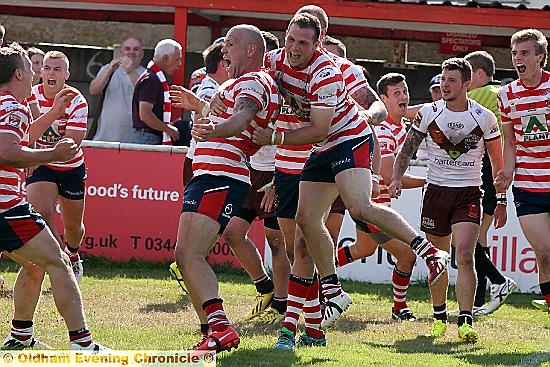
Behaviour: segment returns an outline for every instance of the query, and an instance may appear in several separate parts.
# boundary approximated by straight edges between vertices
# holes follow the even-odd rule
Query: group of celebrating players
[[[488,86],[477,78],[482,72],[491,79],[495,64],[486,52],[446,60],[442,65],[440,101],[410,108],[406,77],[394,72],[381,77],[373,92],[359,67],[345,58],[345,45],[327,36],[328,18],[322,7],[310,5],[300,8],[288,25],[283,49],[275,37],[248,24],[232,27],[222,41],[204,51],[206,70],[196,91],[173,85],[169,94],[173,105],[193,111],[192,146],[186,157],[186,180],[174,262],[170,268],[187,291],[201,323],[202,338],[193,349],[219,352],[238,347],[241,338],[226,317],[215,274],[205,258],[222,233],[260,293],[255,307],[245,318],[283,324],[274,348],[289,350],[302,346],[326,346],[325,330],[336,322],[353,301],[342,288],[335,268],[372,253],[381,245],[397,259],[392,278],[394,298],[391,316],[396,321],[416,320],[405,299],[417,255],[426,262],[434,312],[431,336],[442,337],[447,329],[447,272],[451,243],[455,247],[457,265],[458,337],[465,342],[476,342],[480,336],[473,326],[473,316],[484,312],[477,299],[476,263],[490,262],[484,251],[476,249],[493,218],[496,229],[506,225],[507,188],[513,183],[515,208],[524,234],[535,251],[539,266],[540,286],[547,310],[550,299],[550,246],[543,240],[550,235],[550,135],[548,131],[550,111],[550,73],[546,72],[547,40],[541,32],[528,28],[512,35],[512,61],[520,79],[488,93],[492,110],[468,97],[468,90]],[[27,282],[18,279],[21,290],[32,283],[31,304],[24,304],[29,295],[15,292],[15,315],[5,347],[18,348],[40,346],[34,337],[32,320],[45,270],[50,276],[57,307],[66,322],[73,349],[102,350],[86,327],[79,290],[70,267],[71,241],[67,253],[60,251],[59,241],[11,182],[19,179],[17,169],[62,161],[72,169],[80,166],[80,142],[66,132],[83,130],[76,122],[50,144],[29,148],[28,144],[40,139],[47,141],[46,128],[64,112],[68,100],[75,104],[73,92],[59,88],[49,111],[33,122],[25,102],[31,95],[32,72],[25,52],[17,47],[1,48],[0,103],[0,159],[3,189],[0,210],[0,249],[27,268]],[[422,238],[390,205],[391,199],[399,197],[402,189],[426,186],[421,217]],[[273,280],[269,277],[253,244],[245,236],[254,218],[262,217],[273,256]],[[358,236],[354,246],[334,250],[345,209],[356,222]],[[426,178],[406,174],[410,160],[421,145],[426,152],[428,170]],[[501,300],[516,288],[512,280],[496,281]],[[303,312],[306,327],[297,339],[297,322]],[[413,115],[410,127],[404,122]],[[485,65],[492,62],[492,73]]]

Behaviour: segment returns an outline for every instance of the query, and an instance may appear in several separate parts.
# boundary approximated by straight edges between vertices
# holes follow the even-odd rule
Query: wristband
[[[372,177],[372,181],[378,183],[380,182],[381,178],[381,176],[379,175],[374,174],[370,177]]]
[[[279,145],[283,145],[284,144],[285,136],[285,132],[281,132],[281,141]]]
[[[205,104],[201,111],[202,118],[203,117],[207,117],[210,112],[210,104],[207,102],[205,102]]]
[[[276,132],[277,131],[273,130],[271,136],[271,145],[275,145]]]
[[[497,201],[505,201],[507,200],[506,193],[496,193],[496,197]]]

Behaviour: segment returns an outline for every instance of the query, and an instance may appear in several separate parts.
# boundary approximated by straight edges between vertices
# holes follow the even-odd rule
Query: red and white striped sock
[[[303,308],[309,288],[313,281],[311,280],[302,278],[291,274],[289,278],[289,285],[287,303],[287,307],[283,323],[283,327],[285,327],[296,334],[296,326]]]
[[[404,308],[407,308],[406,300],[407,292],[411,277],[411,273],[402,272],[395,266],[392,277],[393,293],[394,304],[393,305],[393,311],[397,311]]]
[[[334,298],[339,297],[342,293],[342,289],[337,274],[332,274],[325,277],[320,280],[322,293],[326,300],[330,301]]]
[[[227,329],[230,324],[223,308],[223,300],[220,298],[215,298],[207,301],[203,303],[203,308],[207,316],[208,325],[213,332],[223,331]]]
[[[14,338],[20,341],[26,341],[32,338],[34,329],[33,326],[33,321],[25,320],[12,320],[11,335]]]
[[[410,246],[417,255],[424,259],[435,254],[438,250],[432,243],[420,236],[417,236],[410,244]]]
[[[304,306],[303,308],[305,321],[305,332],[310,336],[314,338],[320,338],[324,335],[320,328],[322,319],[321,310],[319,299],[319,290],[320,282],[318,276],[315,276],[312,285],[308,289]]]
[[[70,342],[78,344],[84,347],[85,347],[89,346],[92,342],[92,338],[91,333],[87,328],[84,328],[76,330],[72,331],[69,331],[69,334]]]

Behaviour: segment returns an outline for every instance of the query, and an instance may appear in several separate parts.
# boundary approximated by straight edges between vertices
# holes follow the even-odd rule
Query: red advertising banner
[[[440,42],[440,47],[439,51],[443,54],[451,54],[456,55],[462,53],[467,53],[475,51],[480,50],[482,45],[482,36],[477,34],[448,33],[443,33]]]
[[[182,205],[183,185],[182,181],[184,154],[172,154],[168,152],[156,152],[92,148],[84,148],[88,178],[85,215],[86,234],[82,244],[82,252],[116,261],[126,261],[133,259],[154,262],[168,262],[173,260],[179,217]],[[229,245],[221,237],[209,256],[210,263],[227,263],[240,268],[240,264],[231,252]],[[255,222],[248,236],[256,243],[263,256],[265,243],[262,222]],[[58,215],[55,223],[63,234],[61,219]]]

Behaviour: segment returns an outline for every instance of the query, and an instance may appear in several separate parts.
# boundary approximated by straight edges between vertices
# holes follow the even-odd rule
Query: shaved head
[[[266,48],[265,41],[260,30],[256,26],[245,24],[241,24],[233,27],[227,32],[239,32],[244,39],[246,43],[256,45],[256,52],[263,57]]]

